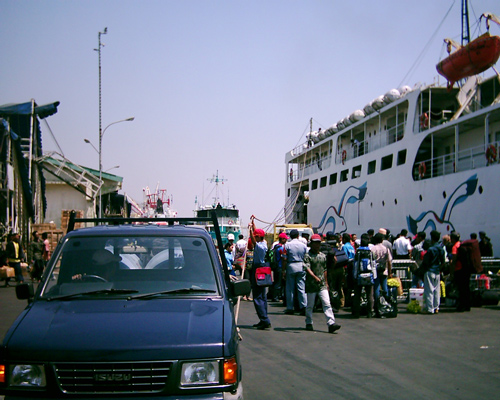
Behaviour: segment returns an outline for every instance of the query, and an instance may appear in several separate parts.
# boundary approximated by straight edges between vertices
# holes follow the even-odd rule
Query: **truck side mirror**
[[[239,280],[231,282],[232,290],[232,295],[235,297],[242,296],[246,296],[250,294],[251,290],[251,285],[249,280],[247,279],[241,279],[243,280]]]
[[[28,300],[28,303],[34,296],[34,289],[32,283],[21,283],[16,286],[16,295],[18,299],[23,300]]]

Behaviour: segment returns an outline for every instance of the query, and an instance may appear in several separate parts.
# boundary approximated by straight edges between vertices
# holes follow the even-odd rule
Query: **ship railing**
[[[369,153],[399,141],[404,137],[404,133],[405,123],[403,122],[397,125],[379,133],[370,136],[366,139],[362,141],[358,141],[353,144],[349,144],[348,148],[343,148],[337,153],[335,163],[340,164],[352,159],[363,156]]]
[[[458,156],[455,160],[455,153],[453,152],[437,157],[430,159],[424,160],[415,165],[413,173],[415,180],[427,179],[440,176],[452,174],[456,172],[471,170],[484,167],[491,165],[486,156],[486,151],[489,146],[493,145],[497,150],[497,156],[493,163],[499,163],[498,152],[500,149],[500,142],[494,142],[486,146],[484,145],[477,146],[462,150],[458,152]]]
[[[332,158],[329,154],[328,156],[321,157],[317,158],[317,157],[307,161],[304,165],[302,162],[299,166],[298,170],[294,171],[288,175],[288,182],[298,181],[305,177],[317,172],[327,169],[331,166]]]
[[[344,146],[336,153],[335,163],[338,164],[344,163],[348,160],[362,156],[378,149],[399,141],[404,137],[404,132],[406,124],[406,121],[402,121],[396,125],[380,132],[371,135],[366,139],[361,141],[357,140],[355,145],[351,143],[351,136],[353,132],[348,130],[336,139]],[[304,154],[317,144],[310,142],[305,142],[300,144],[290,151],[290,155],[294,158],[303,154]],[[299,173],[299,176],[289,176],[288,180],[295,180],[301,177]],[[370,134],[365,131],[365,135]]]

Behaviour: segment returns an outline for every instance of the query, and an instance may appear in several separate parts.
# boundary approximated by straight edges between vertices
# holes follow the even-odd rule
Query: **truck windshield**
[[[190,237],[142,236],[97,237],[72,237],[65,242],[57,258],[52,265],[50,274],[43,283],[41,298],[67,298],[73,294],[88,293],[102,290],[103,295],[109,293],[108,289],[114,289],[114,293],[126,295],[126,290],[139,294],[174,291],[180,289],[194,289],[186,291],[186,295],[199,296],[208,293],[212,295],[219,292],[213,263],[204,239]],[[76,296],[69,298],[81,298]]]

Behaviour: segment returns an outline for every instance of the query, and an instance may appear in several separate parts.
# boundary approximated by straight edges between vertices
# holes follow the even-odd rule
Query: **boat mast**
[[[218,185],[220,181],[222,184],[227,181],[227,179],[221,178],[219,178],[218,171],[217,169],[216,175],[212,175],[214,176],[210,179],[207,180],[211,183],[215,183],[215,191],[216,189],[215,198],[215,204],[216,206],[219,202],[219,198],[218,189],[219,191]]]
[[[462,0],[462,7],[461,11],[462,15],[462,32],[461,43],[462,47],[468,44],[470,40],[469,18],[468,7],[468,0]]]

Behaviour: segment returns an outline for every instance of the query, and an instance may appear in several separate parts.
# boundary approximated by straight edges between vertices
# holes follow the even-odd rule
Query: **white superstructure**
[[[483,81],[478,77],[472,77],[459,89],[448,91],[446,87],[429,86],[392,90],[352,114],[352,118],[343,118],[323,133],[323,140],[313,133],[311,139],[286,154],[286,223],[310,223],[322,233],[329,231],[361,234],[369,229],[389,228],[396,235],[403,227],[414,233],[436,229],[444,234],[456,229],[463,238],[468,238],[471,232],[485,231],[492,240],[496,257],[500,255],[500,167],[499,160],[500,128],[500,80],[497,76]]]

